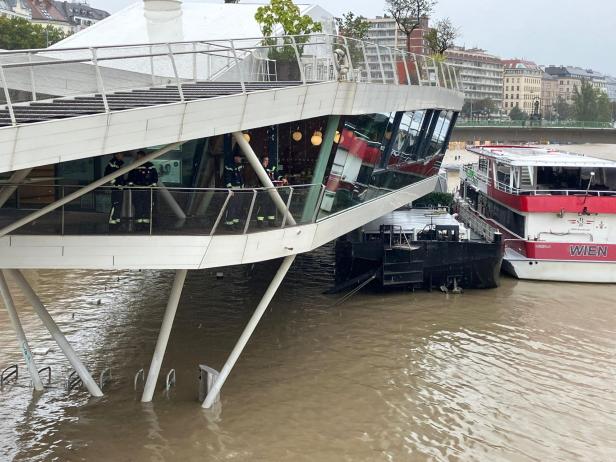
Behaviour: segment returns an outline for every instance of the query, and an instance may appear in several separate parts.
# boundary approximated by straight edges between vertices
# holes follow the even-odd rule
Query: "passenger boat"
[[[462,166],[460,195],[473,208],[477,215],[498,227],[504,235],[505,249],[503,268],[514,276],[521,279],[579,282],[616,283],[616,162],[546,148],[515,146],[476,146],[467,149],[479,156],[478,163]]]

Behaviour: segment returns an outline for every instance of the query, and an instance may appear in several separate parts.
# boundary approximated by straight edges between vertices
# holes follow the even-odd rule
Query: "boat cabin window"
[[[511,171],[511,167],[508,165],[500,163],[496,163],[496,178],[499,183],[504,186],[509,186],[510,184]]]
[[[564,193],[568,191],[598,191],[616,193],[616,168],[599,168],[559,167],[546,166],[537,168],[537,191],[549,191],[553,194]]]
[[[488,160],[485,158],[481,157],[480,156],[478,165],[479,171],[487,175],[488,169]]]

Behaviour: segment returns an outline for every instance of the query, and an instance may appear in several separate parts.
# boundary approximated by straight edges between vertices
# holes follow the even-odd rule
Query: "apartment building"
[[[0,0],[0,16],[8,17],[13,18],[22,18],[27,20],[31,20],[31,11],[28,6],[26,0]]]
[[[503,63],[501,59],[493,55],[488,54],[485,50],[474,48],[467,49],[463,47],[456,46],[446,51],[445,56],[447,61],[458,68],[459,72],[458,74],[463,86],[466,100],[476,101],[489,98],[494,101],[497,107],[501,109],[503,102]]]
[[[393,82],[394,76],[394,65],[392,62],[392,57],[385,49],[380,47],[389,47],[407,50],[407,37],[399,28],[396,22],[393,18],[385,16],[383,17],[378,16],[372,19],[367,19],[370,25],[366,40],[379,46],[366,46],[366,53],[370,70],[375,74],[380,75],[380,66],[382,65],[387,79]],[[430,54],[425,37],[429,29],[429,19],[425,16],[421,21],[419,27],[415,29],[411,35],[410,42],[410,52],[425,55]],[[400,58],[393,56],[394,61]]]
[[[602,91],[607,92],[606,76],[590,69],[586,70],[578,67],[570,66],[554,66],[552,65],[545,68],[545,72],[557,78],[559,85],[559,97],[570,103],[573,102],[573,96],[576,88],[580,87],[582,82],[585,81],[589,83],[594,87]]]
[[[515,107],[529,114],[533,114],[533,106],[536,101],[540,101],[542,92],[542,78],[543,72],[536,63],[527,60],[515,59],[503,61],[504,70],[503,71],[504,84],[503,93],[503,109],[508,112]]]

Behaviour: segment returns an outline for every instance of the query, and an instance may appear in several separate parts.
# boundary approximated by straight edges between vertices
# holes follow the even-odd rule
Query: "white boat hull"
[[[571,261],[543,260],[534,260],[522,258],[516,258],[506,257],[503,261],[503,270],[515,277],[521,279],[549,281],[575,282],[592,283],[616,283],[616,262]]]

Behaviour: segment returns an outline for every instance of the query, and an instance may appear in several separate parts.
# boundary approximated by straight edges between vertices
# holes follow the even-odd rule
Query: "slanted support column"
[[[279,287],[295,259],[295,255],[285,257],[281,265],[248,323],[245,328],[223,367],[202,405],[203,408],[210,408],[215,402],[227,378],[253,333]]]
[[[286,204],[273,184],[254,151],[241,132],[234,132],[233,136],[254,171],[257,175],[262,185],[266,188],[276,207],[283,216],[286,215],[286,221],[290,226],[295,226],[296,222],[290,213],[288,212]]]
[[[50,333],[73,367],[92,396],[97,397],[103,396],[102,392],[65,337],[21,272],[17,270],[12,269],[6,271],[16,282],[32,306],[34,310]]]
[[[41,380],[26,337],[20,321],[3,272],[0,270],[0,295],[2,298],[9,315],[13,328],[15,331],[20,348],[22,352],[35,390],[38,391],[43,391],[44,387]]]
[[[164,315],[158,338],[142,396],[141,402],[148,402],[152,401],[153,396],[164,356],[170,335],[173,323],[181,295],[187,273],[187,270],[176,270],[176,273],[171,292]]]
[[[182,142],[177,142],[166,146],[158,150],[148,154],[133,163],[123,167],[108,175],[103,177],[76,191],[30,214],[25,217],[10,224],[0,230],[0,237],[1,237],[55,210],[104,185],[112,180],[121,176],[142,165],[151,160],[161,156],[181,146]]]
[[[0,190],[0,207],[2,207],[8,200],[13,193],[17,189],[17,185],[24,181],[30,173],[32,169],[22,169],[24,170],[15,171],[11,176],[8,181],[11,185],[6,186]]]

